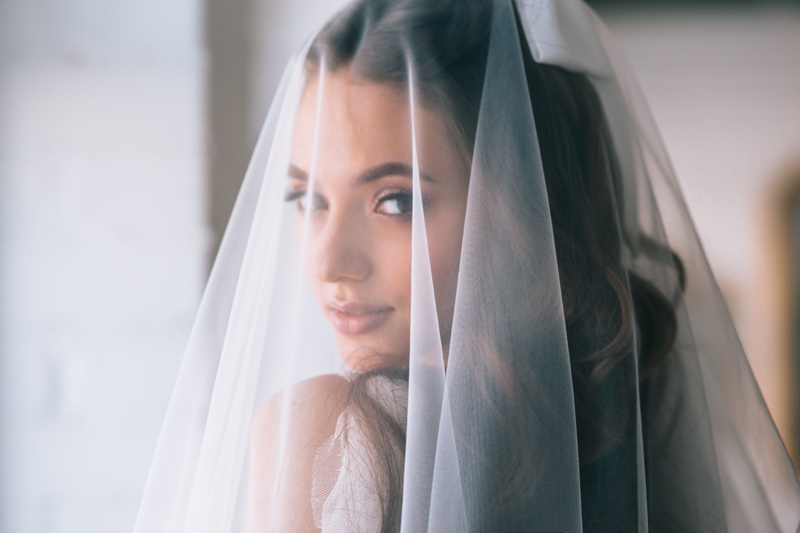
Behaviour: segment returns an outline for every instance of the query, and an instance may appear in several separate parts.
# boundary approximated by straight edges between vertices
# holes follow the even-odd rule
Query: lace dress
[[[312,507],[315,525],[325,533],[368,533],[379,532],[381,523],[380,487],[376,487],[371,468],[369,451],[366,437],[352,410],[348,406],[339,417],[334,434],[319,448],[313,464]],[[384,410],[405,428],[407,414],[408,382],[394,380],[385,376],[376,375],[368,378],[367,386],[370,394]]]

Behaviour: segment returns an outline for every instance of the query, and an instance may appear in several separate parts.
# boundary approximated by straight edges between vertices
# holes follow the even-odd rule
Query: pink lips
[[[378,306],[354,302],[343,303],[337,302],[329,302],[328,305],[332,324],[337,331],[343,334],[353,335],[365,333],[378,327],[385,322],[394,310],[392,307]]]

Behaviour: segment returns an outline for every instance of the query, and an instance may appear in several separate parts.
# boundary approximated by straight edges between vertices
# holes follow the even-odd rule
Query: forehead
[[[410,108],[405,93],[385,84],[354,82],[345,70],[332,74],[325,74],[322,80],[319,75],[312,77],[305,88],[298,113],[293,146],[293,162],[307,168],[310,162],[311,154],[316,140],[318,159],[333,159],[328,164],[340,160],[352,164],[354,158],[360,160],[370,156],[379,159],[390,157],[410,159],[411,151],[411,131]]]
[[[296,122],[292,150],[292,163],[305,170],[309,169],[313,152],[316,144],[316,161],[320,177],[329,173],[344,173],[352,175],[362,169],[389,161],[412,164],[412,136],[411,107],[408,93],[391,85],[352,79],[346,69],[332,73],[326,73],[323,80],[318,75],[309,79],[301,99]],[[414,111],[416,140],[420,165],[426,167],[429,173],[452,172],[452,167],[462,167],[448,136],[445,125],[438,112],[416,104]]]

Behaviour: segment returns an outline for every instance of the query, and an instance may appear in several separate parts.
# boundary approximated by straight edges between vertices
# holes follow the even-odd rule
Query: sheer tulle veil
[[[257,143],[204,296],[167,413],[138,516],[135,533],[303,531],[344,532],[593,531],[796,531],[800,522],[799,482],[765,405],[706,259],[663,145],[635,81],[599,18],[580,0],[356,0],[309,38],[288,66]]]

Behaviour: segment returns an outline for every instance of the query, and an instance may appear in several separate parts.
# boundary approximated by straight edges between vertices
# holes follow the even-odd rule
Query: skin
[[[287,391],[274,396],[256,415],[253,426],[251,448],[259,452],[252,455],[250,469],[251,479],[248,523],[246,529],[247,533],[278,532],[317,532],[311,511],[312,471],[314,459],[319,448],[334,433],[338,418],[346,406],[349,383],[339,375],[327,374],[300,382]],[[281,428],[281,420],[288,421],[285,427]],[[280,470],[277,458],[282,458]]]
[[[311,79],[304,90],[295,126],[286,200],[296,202],[298,249],[306,248],[305,271],[317,301],[326,317],[334,323],[330,302],[355,302],[389,309],[387,317],[379,326],[356,335],[335,330],[339,351],[346,366],[362,372],[378,366],[408,367],[411,304],[412,196],[412,127],[408,94],[390,86],[351,79],[348,69],[326,75],[318,120],[319,79]],[[252,449],[261,451],[252,455],[249,532],[270,531],[317,531],[311,513],[312,466],[317,450],[335,431],[337,420],[346,406],[350,383],[341,376],[330,374],[313,377],[272,398],[254,417]],[[418,105],[416,111],[418,159],[430,264],[443,351],[446,360],[453,311],[468,186],[469,166],[452,145],[440,117],[433,111]],[[313,155],[316,172],[311,176]]]
[[[326,75],[318,118],[319,79],[312,79],[305,90],[298,114],[291,157],[288,198],[297,197],[298,245],[307,238],[306,270],[315,298],[328,319],[335,323],[330,302],[356,302],[392,309],[388,317],[380,326],[363,333],[335,332],[340,355],[349,368],[359,371],[378,366],[407,366],[411,310],[412,190],[412,126],[408,94],[389,85],[354,80],[347,69]],[[468,185],[468,166],[450,141],[442,119],[435,111],[416,105],[418,163],[431,270],[443,347],[446,355],[452,318]],[[318,124],[316,160],[312,161]],[[310,199],[307,195],[310,181],[314,181]],[[316,169],[311,180],[312,162]]]

